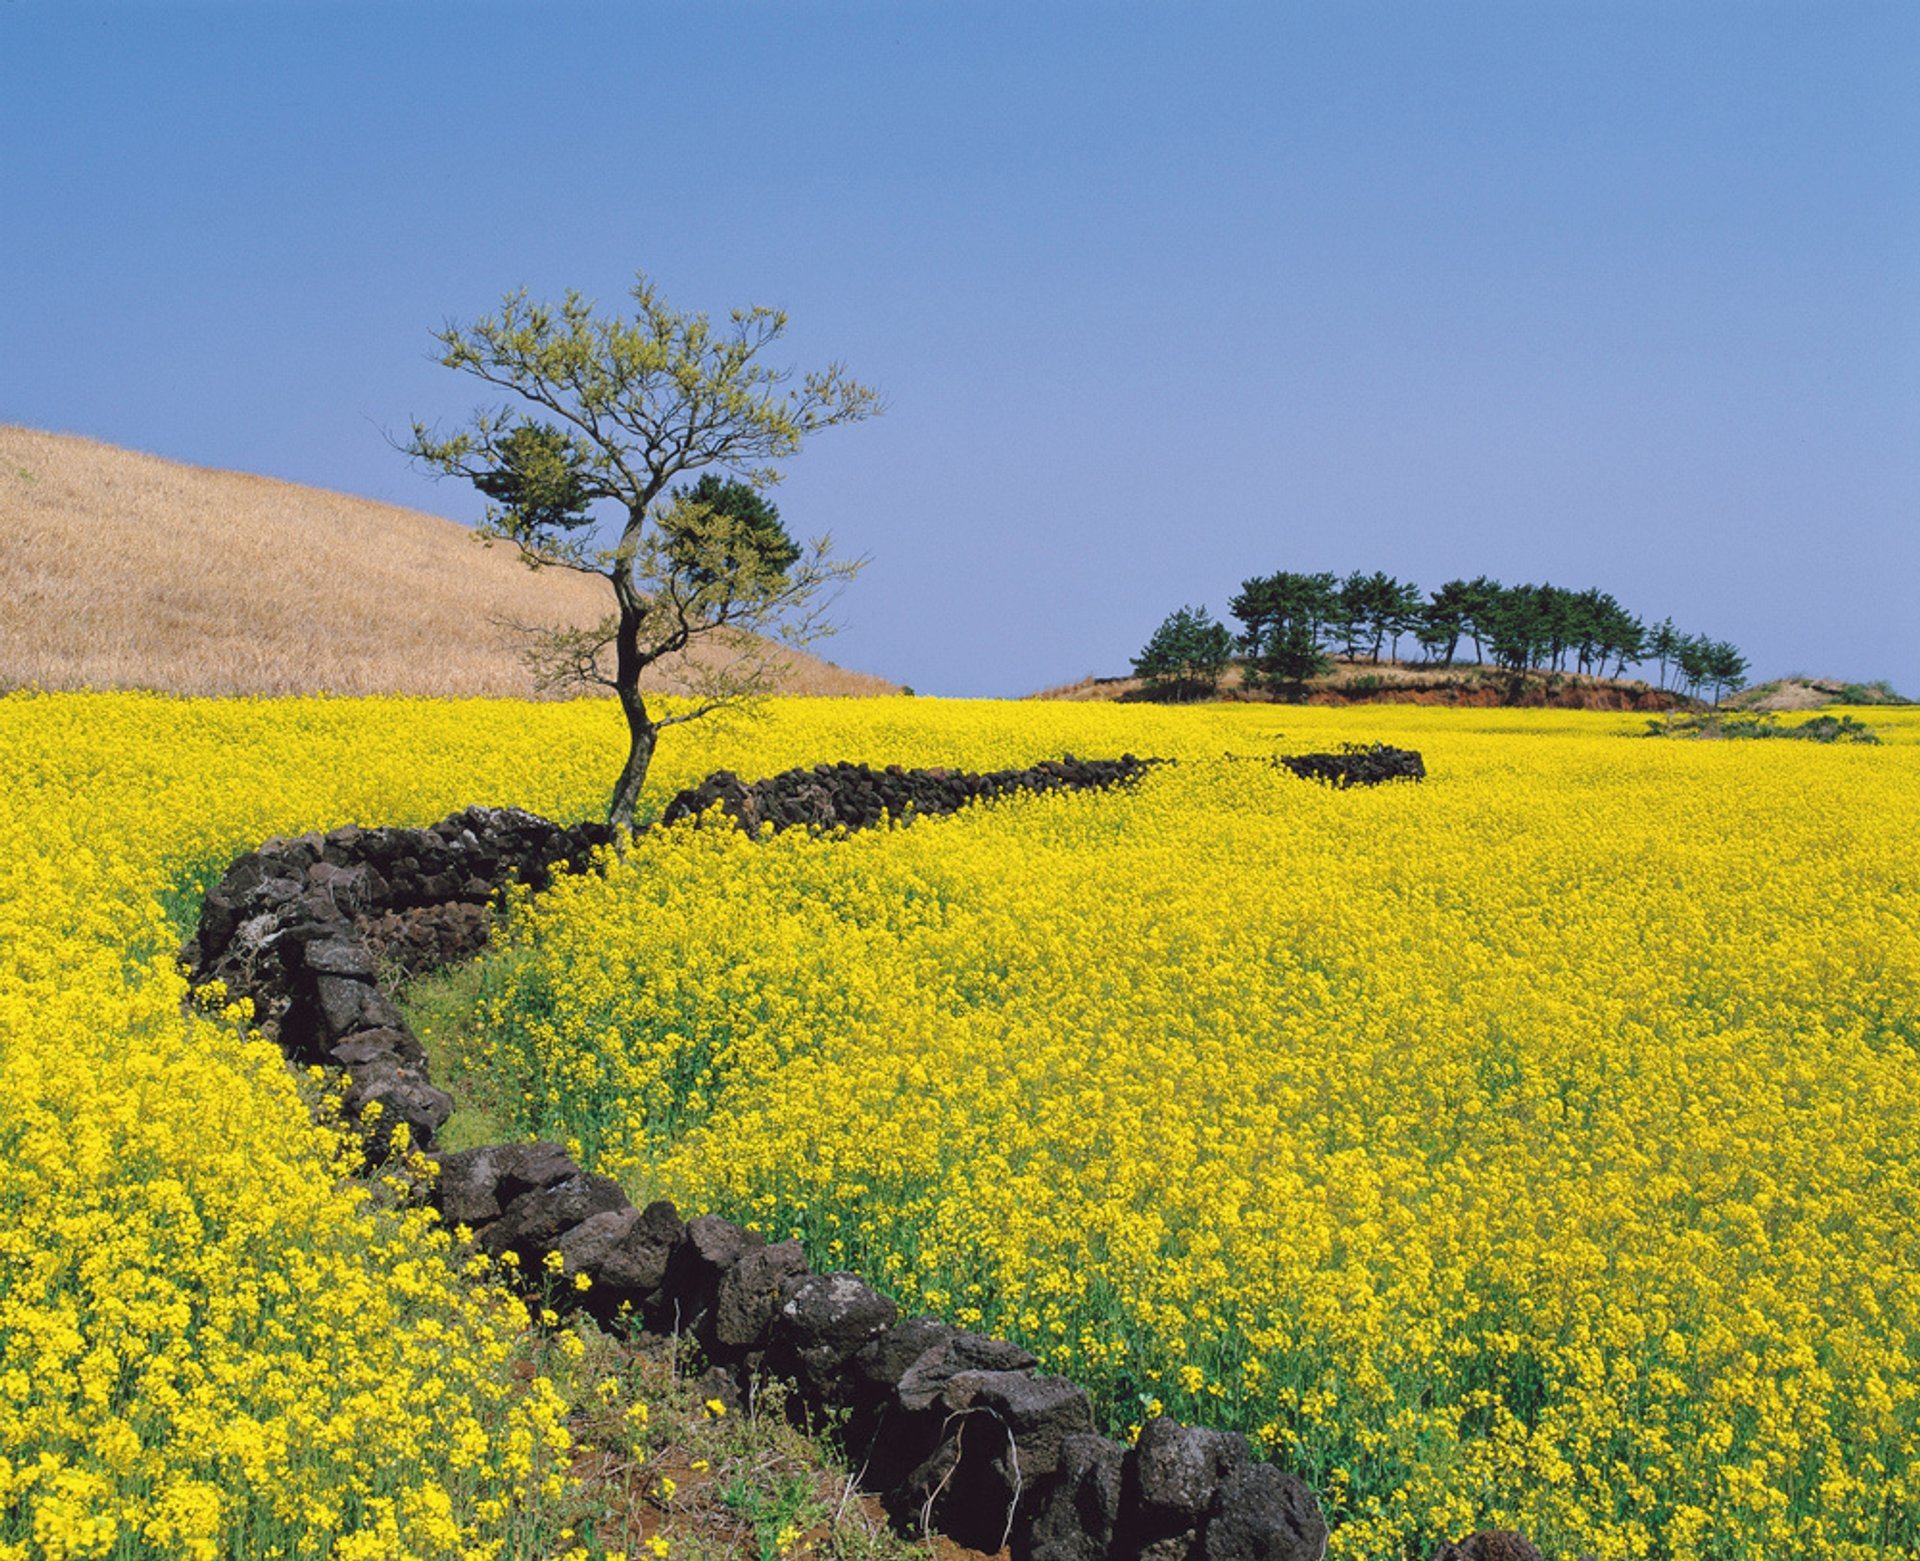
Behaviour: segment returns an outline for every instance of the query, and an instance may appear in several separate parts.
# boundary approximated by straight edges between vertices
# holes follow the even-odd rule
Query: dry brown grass
[[[302,693],[531,696],[532,684],[507,624],[592,624],[612,601],[605,582],[557,570],[530,572],[505,546],[483,547],[456,522],[391,505],[251,475],[192,467],[80,438],[0,425],[0,687],[147,689],[198,696]],[[896,693],[899,685],[787,651],[786,693],[845,696]],[[648,686],[671,693],[681,685],[674,667],[662,664]]]
[[[1617,680],[1585,674],[1529,672],[1517,675],[1487,666],[1465,664],[1445,666],[1336,657],[1328,674],[1306,683],[1306,702],[1316,704],[1387,702],[1479,706],[1519,705],[1616,710],[1662,710],[1690,702],[1636,680]],[[1071,702],[1152,700],[1159,696],[1137,677],[1089,677],[1038,692],[1028,698]],[[1247,686],[1242,668],[1229,666],[1212,698],[1222,701],[1265,702],[1272,696]]]

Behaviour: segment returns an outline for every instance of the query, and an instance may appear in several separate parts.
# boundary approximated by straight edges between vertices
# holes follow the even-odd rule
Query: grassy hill
[[[1804,676],[1791,676],[1758,684],[1729,696],[1725,702],[1730,708],[1769,712],[1789,712],[1822,708],[1831,705],[1903,705],[1909,703],[1884,680],[1868,683]]]
[[[200,696],[304,693],[527,696],[532,692],[511,625],[591,624],[606,613],[612,597],[603,582],[556,570],[529,572],[505,546],[482,547],[467,529],[450,520],[361,498],[246,474],[192,467],[81,438],[0,425],[0,687],[144,689]],[[787,692],[830,695],[888,694],[898,685],[790,652]],[[673,666],[662,664],[647,685],[671,693],[678,683]]]
[[[1327,675],[1307,682],[1306,704],[1402,703],[1480,707],[1512,706],[1637,711],[1661,711],[1692,706],[1696,702],[1636,679],[1610,679],[1581,674],[1532,671],[1516,673],[1488,666],[1468,665],[1442,666],[1336,658]],[[1045,690],[1028,697],[1064,701],[1149,701],[1167,698],[1133,677],[1088,677],[1074,683]],[[1270,697],[1247,688],[1237,666],[1223,675],[1217,697],[1231,701],[1260,701]]]

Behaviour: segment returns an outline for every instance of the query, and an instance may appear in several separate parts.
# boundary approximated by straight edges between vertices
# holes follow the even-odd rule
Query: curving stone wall
[[[232,996],[252,998],[256,1023],[298,1065],[322,1064],[343,1070],[347,1080],[345,1104],[356,1121],[370,1103],[379,1102],[368,1152],[383,1160],[395,1123],[406,1122],[414,1145],[425,1148],[452,1112],[452,1098],[430,1082],[424,1051],[376,980],[376,954],[392,948],[417,951],[423,945],[458,958],[476,952],[485,940],[485,906],[511,878],[543,889],[557,872],[583,870],[615,834],[603,824],[560,826],[520,810],[470,808],[426,829],[341,827],[328,833],[271,839],[233,863],[204,899],[195,940],[182,951],[196,985],[222,980]]]
[[[441,1156],[431,1195],[444,1219],[497,1259],[512,1254],[519,1273],[539,1275],[550,1250],[562,1256],[547,1305],[585,1307],[606,1323],[633,1318],[647,1331],[690,1336],[711,1364],[705,1389],[737,1405],[755,1377],[771,1375],[788,1382],[805,1411],[843,1414],[845,1451],[903,1528],[944,1533],[965,1546],[1043,1561],[1191,1557],[1220,1561],[1319,1561],[1328,1533],[1316,1497],[1299,1478],[1257,1460],[1245,1437],[1154,1419],[1131,1449],[1096,1433],[1090,1396],[1067,1379],[1042,1373],[1026,1349],[927,1317],[903,1319],[895,1303],[851,1273],[813,1274],[796,1242],[776,1243],[716,1216],[683,1220],[670,1202],[634,1209],[615,1182],[583,1171],[553,1144],[473,1148]]]
[[[585,1308],[605,1323],[693,1337],[710,1363],[708,1391],[736,1404],[759,1376],[789,1382],[800,1413],[841,1413],[847,1451],[900,1525],[1030,1561],[1320,1561],[1329,1533],[1315,1495],[1298,1477],[1257,1458],[1244,1436],[1153,1418],[1130,1448],[1095,1432],[1090,1397],[1067,1379],[1042,1373],[1027,1350],[926,1317],[902,1319],[896,1303],[851,1273],[812,1274],[796,1242],[776,1243],[714,1215],[684,1220],[670,1202],[635,1209],[615,1181],[584,1171],[554,1144],[522,1142],[430,1156],[439,1168],[428,1195],[448,1225],[497,1258],[513,1252],[529,1286],[543,1282],[546,1254],[558,1251],[562,1267],[545,1304]],[[486,939],[485,906],[512,878],[542,889],[557,873],[584,871],[616,835],[606,825],[559,826],[519,810],[470,808],[426,829],[345,829],[269,841],[237,860],[206,898],[196,939],[184,952],[197,984],[216,979],[255,1002],[256,1021],[298,1065],[317,1062],[344,1070],[350,1112],[380,1102],[367,1150],[383,1159],[395,1121],[424,1149],[451,1113],[452,1099],[430,1082],[423,1050],[376,982],[376,955],[416,972],[477,952]],[[724,771],[673,800],[668,820],[719,807],[739,828],[855,828],[957,808],[1014,790],[1073,790],[1131,784],[1155,761],[1071,759],[987,776],[833,764],[749,784]],[[1444,1549],[1445,1561],[1538,1561],[1521,1536],[1489,1532]]]

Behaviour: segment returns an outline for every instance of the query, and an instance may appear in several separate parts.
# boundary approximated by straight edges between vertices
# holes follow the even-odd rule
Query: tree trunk
[[[631,741],[628,756],[613,790],[608,809],[608,821],[615,827],[633,827],[635,805],[642,790],[658,738],[658,727],[648,718],[644,703],[635,690],[630,699],[626,689],[619,691]]]
[[[631,829],[636,805],[658,740],[659,728],[651,719],[638,680],[646,662],[638,645],[643,606],[632,579],[630,563],[621,565],[612,577],[620,613],[615,645],[615,690],[627,723],[630,751],[609,800],[608,823]]]

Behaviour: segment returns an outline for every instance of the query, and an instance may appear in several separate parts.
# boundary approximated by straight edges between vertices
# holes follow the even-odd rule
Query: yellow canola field
[[[610,705],[382,699],[198,700],[139,694],[21,694],[0,703],[0,1357],[0,1558],[337,1556],[342,1560],[570,1553],[553,1495],[567,1434],[547,1382],[508,1389],[512,1333],[495,1304],[461,1284],[420,1222],[383,1213],[338,1182],[333,1140],[316,1130],[280,1058],[218,1009],[183,1016],[186,985],[172,956],[200,894],[232,858],[267,837],[350,822],[423,824],[470,803],[525,806],[562,819],[598,813],[621,754],[619,716]],[[788,705],[763,722],[678,728],[655,769],[648,806],[723,763],[755,774],[852,750],[884,758],[939,753],[971,763],[1017,763],[1049,753],[1054,734],[972,721],[964,753],[927,731],[919,706],[906,700]],[[1066,727],[1097,747],[1122,730],[1098,719]]]
[[[1587,1536],[1599,1554],[1754,1555],[1767,1534],[1810,1554],[1897,1554],[1915,1534],[1913,1109],[1915,722],[1876,717],[1903,745],[1876,750],[1624,743],[1630,720],[1537,713],[957,705],[891,700],[776,704],[761,723],[676,728],[656,764],[648,805],[720,764],[751,776],[832,757],[995,768],[1060,753],[1257,754],[1375,736],[1422,746],[1437,777],[1426,789],[1334,798],[1258,768],[1190,764],[1128,797],[1015,805],[838,847],[686,837],[646,843],[601,900],[585,885],[554,901],[535,952],[501,961],[535,992],[546,949],[579,938],[580,967],[544,966],[560,1006],[509,1035],[547,1070],[513,1075],[530,1116],[562,1117],[639,1183],[801,1226],[922,1303],[1027,1333],[1101,1389],[1120,1426],[1150,1405],[1251,1425],[1321,1480],[1346,1554],[1398,1554],[1398,1533],[1461,1528],[1469,1510]],[[216,1009],[188,1018],[172,953],[185,908],[228,859],[268,835],[354,822],[421,824],[467,803],[521,804],[563,819],[597,812],[619,756],[618,716],[605,704],[15,695],[0,704],[0,1556],[547,1555],[566,1549],[547,1516],[566,1440],[554,1391],[504,1371],[512,1331],[494,1302],[458,1284],[434,1237],[348,1188],[280,1061]],[[640,1128],[672,1056],[687,1059],[678,1134]],[[676,1008],[613,1030],[606,995]]]
[[[512,1318],[468,1287],[420,1218],[383,1213],[338,1181],[333,1139],[313,1126],[279,1053],[215,1009],[185,1018],[174,885],[210,873],[266,835],[362,817],[424,822],[472,795],[505,795],[542,747],[513,709],[333,702],[186,702],[138,695],[0,698],[0,1168],[0,1558],[337,1556],[341,1561],[527,1554],[566,1441],[559,1400],[545,1379],[508,1389]],[[566,800],[564,769],[545,781],[545,803]]]
[[[1920,980],[1920,766],[1913,714],[1880,717],[1888,747],[1634,741],[1635,717],[1404,709],[1151,711],[887,704],[868,712],[781,709],[743,772],[763,774],[795,730],[814,754],[982,764],[1066,749],[1182,755],[1130,795],[1026,799],[842,842],[678,830],[650,838],[606,881],[574,880],[525,911],[490,976],[492,1025],[470,1061],[526,1130],[564,1139],[639,1192],[737,1212],[960,1322],[1017,1336],[1094,1389],[1116,1432],[1157,1410],[1252,1431],[1322,1492],[1340,1556],[1402,1557],[1486,1523],[1522,1526],[1553,1555],[1752,1558],[1909,1555],[1920,1536]],[[1423,748],[1433,777],[1426,785],[1335,794],[1246,758],[1375,736]]]

